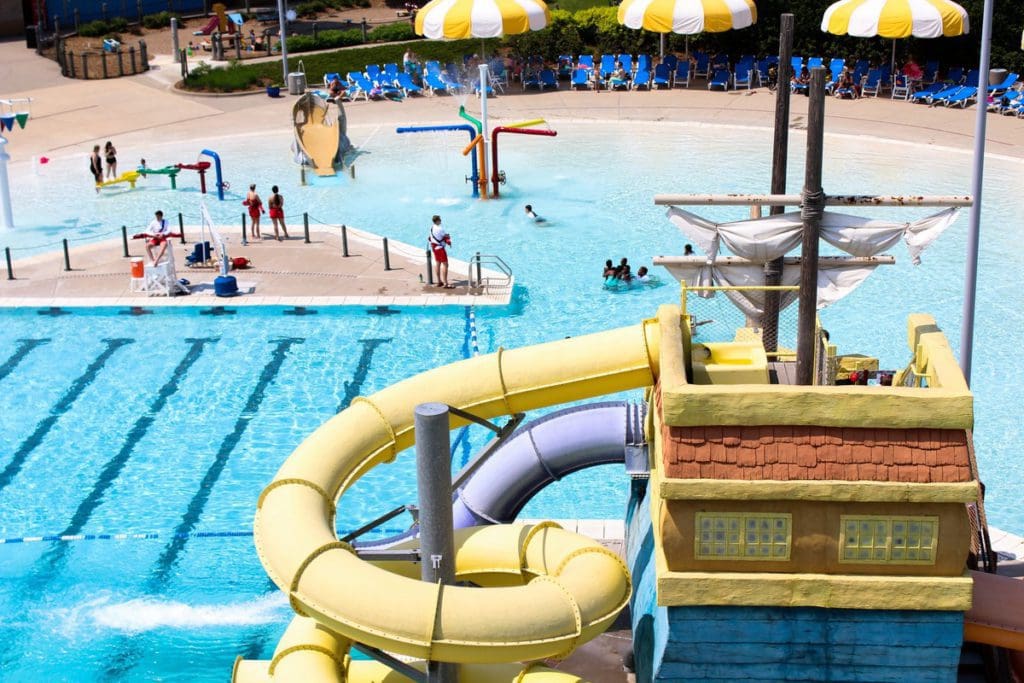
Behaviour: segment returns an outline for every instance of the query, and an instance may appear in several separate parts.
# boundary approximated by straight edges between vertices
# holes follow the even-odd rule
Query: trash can
[[[996,68],[994,69],[990,69],[989,76],[989,85],[997,85],[1002,83],[1007,76],[1007,69],[1001,68]],[[967,85],[973,85],[972,83]]]
[[[304,72],[294,72],[288,74],[288,90],[290,95],[300,95],[304,94],[307,86],[306,80],[306,76]]]

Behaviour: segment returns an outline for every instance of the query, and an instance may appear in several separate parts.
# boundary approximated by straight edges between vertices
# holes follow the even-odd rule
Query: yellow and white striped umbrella
[[[753,0],[623,0],[618,9],[618,23],[634,29],[644,29],[656,32],[692,35],[704,32],[720,32],[748,27],[757,21],[757,11]]]
[[[415,33],[431,39],[493,38],[508,34],[518,34],[545,28],[550,21],[550,11],[543,0],[433,0],[417,12],[415,23]]]
[[[838,35],[850,35],[858,37],[880,37],[896,39],[909,37],[928,38],[960,36],[969,32],[969,20],[967,12],[958,4],[949,0],[840,0],[829,7],[824,14],[821,26],[822,31]]]

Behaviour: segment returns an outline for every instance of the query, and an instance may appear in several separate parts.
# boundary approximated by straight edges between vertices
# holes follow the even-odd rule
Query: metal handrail
[[[486,290],[493,280],[497,280],[494,284],[504,287],[510,286],[512,279],[512,271],[506,262],[497,255],[487,254],[481,254],[477,252],[469,261],[469,272],[468,276],[470,288],[482,287]],[[503,279],[484,277],[483,270],[484,265],[498,271],[505,276]]]

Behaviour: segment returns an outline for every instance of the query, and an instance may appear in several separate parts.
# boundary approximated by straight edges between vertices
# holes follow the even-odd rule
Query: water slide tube
[[[399,134],[429,132],[454,131],[462,130],[468,132],[471,140],[474,140],[477,134],[473,127],[467,124],[459,124],[455,125],[421,126],[400,127],[395,130]],[[471,177],[473,197],[479,197],[479,192],[478,186],[479,176],[477,160],[476,156],[471,156]]]
[[[224,200],[224,196],[225,184],[222,179],[222,173],[221,162],[218,154],[208,149],[203,149],[200,154],[200,158],[205,155],[211,157],[214,161],[218,199],[222,201]]]
[[[1014,672],[1019,680],[1024,680],[1024,598],[1024,579],[976,571],[970,571],[974,583],[972,608],[964,615],[964,637],[966,641],[992,645],[1014,651],[1011,661]]]
[[[492,167],[491,171],[494,197],[499,197],[499,182],[503,178],[503,174],[499,171],[498,158],[498,134],[503,132],[526,135],[543,136],[557,136],[557,131],[553,131],[544,129],[534,129],[511,126],[500,126],[493,129],[491,134],[492,140]]]
[[[550,524],[475,527],[456,531],[456,576],[485,588],[436,585],[415,580],[416,565],[391,562],[377,566],[359,559],[335,534],[335,502],[364,473],[413,445],[413,408],[421,402],[438,401],[490,418],[652,385],[657,378],[660,329],[680,323],[674,311],[666,306],[658,319],[630,327],[472,358],[428,371],[355,402],[316,431],[291,455],[259,498],[254,528],[257,551],[270,578],[287,593],[298,616],[290,628],[302,634],[281,644],[273,662],[265,670],[257,663],[240,663],[235,680],[260,680],[261,671],[271,676],[293,656],[303,661],[324,654],[313,677],[340,681],[350,640],[405,656],[469,664],[489,664],[561,656],[604,630],[626,603],[630,592],[628,572],[618,557],[594,542]],[[466,423],[453,417],[452,429]]]
[[[458,491],[453,506],[453,520],[456,528],[488,524],[511,523],[531,498],[548,485],[578,470],[603,464],[622,463],[625,458],[625,447],[644,442],[643,425],[646,406],[619,401],[598,403],[564,409],[530,422],[497,449]]]

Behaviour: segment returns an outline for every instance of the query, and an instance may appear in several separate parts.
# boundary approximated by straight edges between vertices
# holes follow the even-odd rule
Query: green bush
[[[370,31],[368,37],[371,42],[392,42],[412,40],[417,37],[410,22],[406,21],[402,22],[380,25]]]
[[[308,0],[294,6],[294,10],[298,16],[308,18],[315,18],[320,13],[325,11],[332,6],[322,0]]]
[[[351,29],[349,30],[333,30],[321,31],[315,39],[312,35],[298,36],[291,36],[286,39],[287,50],[291,53],[296,53],[359,45],[362,41],[362,33],[360,29]]]
[[[148,29],[158,29],[170,26],[171,18],[177,18],[180,26],[181,19],[178,15],[165,11],[158,13],[144,16],[142,20],[143,26]]]
[[[80,36],[87,37],[98,37],[126,32],[128,28],[127,21],[123,18],[117,17],[108,21],[98,20],[80,25],[78,32]]]

